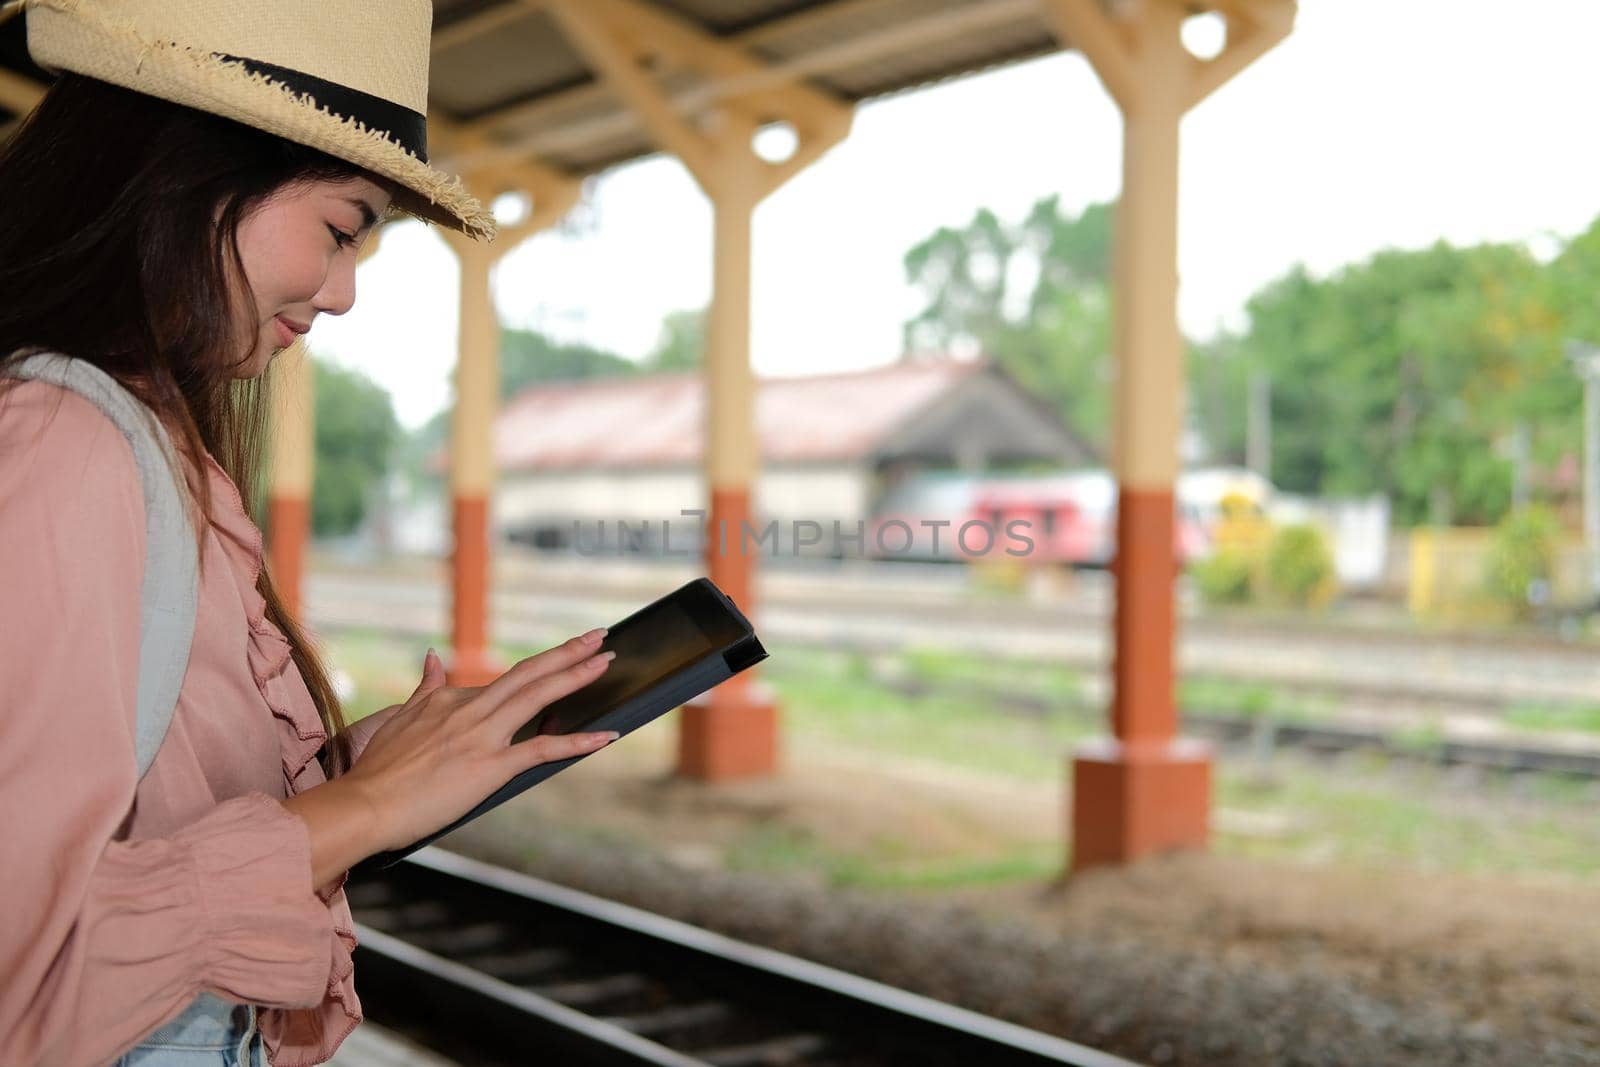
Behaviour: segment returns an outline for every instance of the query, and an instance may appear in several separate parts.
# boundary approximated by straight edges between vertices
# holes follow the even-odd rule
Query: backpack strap
[[[180,488],[178,460],[167,432],[150,410],[105,372],[88,362],[52,353],[33,354],[0,371],[7,377],[44,381],[68,389],[90,401],[109,417],[130,443],[142,483],[146,525],[146,552],[140,604],[141,623],[137,687],[136,752],[139,778],[147,773],[167,732],[187,668],[193,636],[198,597],[197,543]]]

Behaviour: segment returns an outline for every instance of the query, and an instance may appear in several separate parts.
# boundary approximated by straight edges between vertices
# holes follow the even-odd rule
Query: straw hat
[[[75,72],[243,123],[346,160],[400,185],[396,207],[474,236],[493,237],[495,221],[455,177],[427,165],[426,118],[432,11],[431,0],[25,0],[29,53],[42,68]]]

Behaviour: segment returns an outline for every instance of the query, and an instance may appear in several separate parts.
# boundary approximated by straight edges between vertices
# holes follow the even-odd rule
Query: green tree
[[[392,452],[401,434],[389,393],[362,373],[314,359],[315,476],[312,498],[312,526],[315,537],[335,536],[351,532],[361,523],[371,491],[380,486],[389,469]]]
[[[1039,200],[1020,223],[1008,226],[990,209],[980,209],[964,228],[941,228],[908,251],[903,259],[908,280],[921,290],[927,302],[923,310],[906,323],[903,332],[906,358],[978,348],[992,358],[1026,387],[1054,406],[1068,425],[1088,439],[1103,445],[1108,431],[1110,294],[1109,271],[1112,208],[1096,203],[1077,216],[1062,213],[1057,196]]]
[[[1207,341],[1190,345],[1188,355],[1188,405],[1191,424],[1198,433],[1205,452],[1205,460],[1210,463],[1243,466],[1247,458],[1247,411],[1252,368],[1242,354],[1242,337],[1225,331]]]
[[[1491,523],[1506,511],[1511,497],[1511,467],[1495,448],[1520,423],[1532,427],[1536,458],[1548,462],[1569,448],[1577,393],[1560,357],[1561,326],[1545,270],[1523,247],[1506,244],[1457,248],[1442,242],[1421,251],[1386,251],[1322,280],[1297,267],[1259,291],[1248,304],[1250,326],[1242,337],[1220,339],[1210,347],[1212,378],[1237,397],[1237,406],[1217,416],[1216,437],[1231,447],[1241,436],[1245,379],[1251,371],[1266,372],[1272,383],[1273,481],[1291,491],[1336,495],[1387,492],[1401,521]]]
[[[1533,505],[1507,514],[1496,529],[1489,553],[1484,561],[1484,582],[1490,596],[1520,618],[1532,618],[1541,604],[1535,590],[1539,585],[1548,583],[1553,575],[1561,526],[1553,512],[1543,506]]]
[[[548,382],[625,376],[639,373],[639,365],[625,357],[587,345],[557,342],[539,332],[521,329],[503,329],[501,336],[500,367],[500,395],[503,402],[527,387]],[[438,476],[427,468],[432,458],[449,445],[451,406],[447,405],[405,438],[397,458],[398,465],[416,482],[435,480]]]
[[[706,309],[670,311],[664,318],[656,345],[644,362],[641,369],[650,372],[665,372],[694,370],[703,364],[706,341]]]
[[[530,385],[553,381],[622,376],[637,373],[638,365],[622,356],[583,344],[558,342],[539,332],[520,329],[507,329],[502,332],[500,358],[501,397],[508,398]]]
[[[1553,313],[1558,316],[1565,338],[1600,346],[1600,301],[1596,298],[1600,290],[1600,218],[1597,218],[1585,232],[1567,241],[1546,271],[1548,285],[1546,293]]]

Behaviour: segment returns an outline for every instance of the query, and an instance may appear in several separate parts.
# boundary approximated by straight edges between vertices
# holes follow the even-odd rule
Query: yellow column
[[[504,668],[491,651],[489,635],[489,584],[492,561],[491,501],[496,478],[492,430],[500,405],[499,365],[500,327],[490,284],[494,264],[523,240],[555,223],[578,200],[580,183],[525,163],[514,177],[496,183],[482,176],[468,184],[486,204],[506,188],[521,188],[533,201],[528,219],[502,231],[493,246],[445,231],[460,268],[458,346],[450,453],[453,545],[451,575],[451,650],[445,669],[452,685],[482,686],[500,675]]]
[[[1164,743],[1176,735],[1172,655],[1175,626],[1172,591],[1177,565],[1174,549],[1174,499],[1184,391],[1184,351],[1177,321],[1177,213],[1179,126],[1186,107],[1184,70],[1190,58],[1179,37],[1184,11],[1170,0],[1144,4],[1138,38],[1136,106],[1124,110],[1123,180],[1114,233],[1114,411],[1113,466],[1119,478],[1119,531],[1116,576],[1117,599],[1114,731],[1119,741]]]
[[[503,669],[488,648],[488,586],[491,555],[490,500],[494,479],[492,427],[499,405],[499,325],[489,284],[495,255],[489,246],[453,234],[450,239],[460,267],[458,349],[450,455],[453,545],[452,556],[452,652],[446,669],[452,685],[477,687],[495,679]]]
[[[718,198],[714,205],[713,295],[708,315],[706,365],[708,395],[706,469],[712,490],[747,487],[759,469],[757,430],[754,411],[755,381],[750,362],[751,227],[756,195],[746,187]]]
[[[691,120],[653,72],[678,66],[696,71],[711,84],[763,82],[768,71],[758,57],[652,4],[633,0],[551,0],[547,8],[606,84],[631,109],[662,148],[675,154],[691,172],[715,208],[714,289],[708,325],[704,467],[710,496],[706,565],[711,578],[753,618],[755,555],[744,551],[743,530],[753,520],[751,496],[760,461],[755,421],[755,387],[749,362],[751,218],[761,200],[847,135],[853,113],[841,102],[792,75],[755,90],[730,91]],[[683,709],[677,765],[681,774],[701,781],[767,775],[777,767],[778,713],[768,693],[748,671]],[[770,163],[757,155],[751,142],[761,122],[788,121],[798,142],[791,157]]]
[[[760,174],[749,167],[726,166],[714,197],[713,295],[707,323],[705,441],[704,463],[709,499],[709,527],[704,560],[708,576],[753,619],[755,611],[756,556],[745,552],[744,529],[757,526],[751,496],[760,465],[754,374],[749,361],[752,216],[761,195]],[[769,690],[749,671],[729,680],[682,710],[677,767],[683,776],[713,781],[769,774],[776,769],[779,757],[779,712]]]
[[[1085,745],[1074,758],[1071,794],[1072,868],[1124,863],[1154,852],[1205,845],[1209,836],[1210,750],[1179,737],[1175,700],[1173,584],[1178,570],[1174,512],[1184,392],[1184,349],[1176,318],[1179,151],[1180,122],[1187,110],[1287,34],[1294,12],[1293,0],[1235,0],[1229,6],[1228,45],[1216,58],[1201,62],[1185,50],[1180,32],[1191,7],[1181,0],[1139,0],[1112,13],[1097,0],[1045,0],[1064,40],[1084,51],[1121,110],[1124,120],[1123,187],[1116,214],[1113,337],[1115,368],[1113,464],[1119,483],[1111,737]]]
[[[315,452],[314,427],[315,394],[312,358],[302,339],[278,355],[270,366],[271,431],[269,435],[268,514],[267,526],[268,566],[277,593],[289,615],[297,618],[303,599],[305,553],[311,531],[311,498],[314,480]],[[381,228],[369,234],[358,257],[361,263],[377,251],[383,233]]]
[[[303,343],[297,343],[275,357],[271,369],[272,428],[269,436],[268,541],[268,565],[273,584],[289,616],[298,618],[303,596],[304,556],[310,533],[310,504],[314,471],[314,386],[311,356]]]

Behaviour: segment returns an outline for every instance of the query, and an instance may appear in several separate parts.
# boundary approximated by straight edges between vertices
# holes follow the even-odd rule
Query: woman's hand
[[[385,714],[386,721],[371,735],[351,769],[331,782],[288,799],[284,805],[306,820],[312,841],[313,884],[319,884],[371,854],[406,846],[454,821],[521,772],[537,765],[594,752],[618,736],[611,732],[539,736],[511,745],[511,737],[543,708],[603,675],[614,653],[596,654],[606,631],[596,630],[515,664],[487,687],[448,688],[436,655],[430,654],[422,682],[409,700]]]

